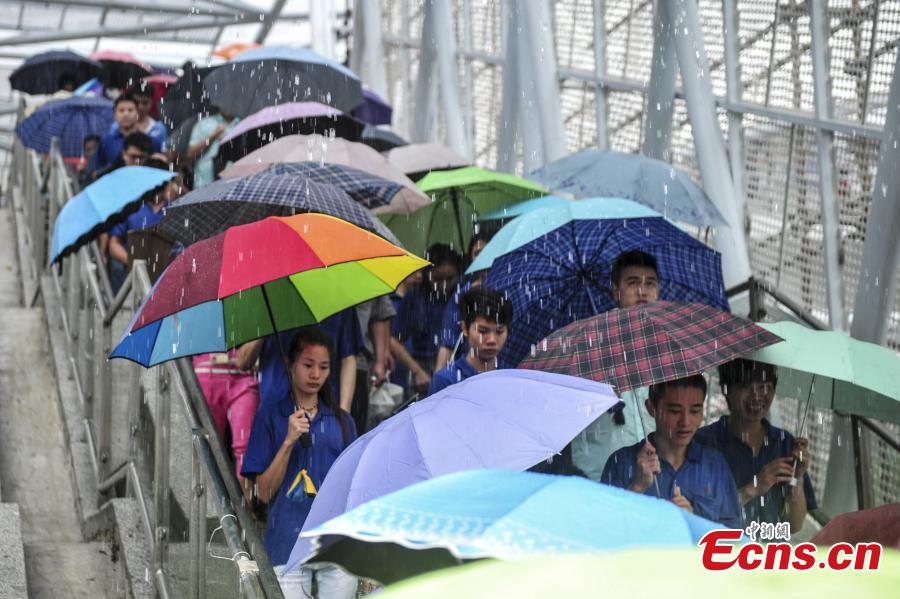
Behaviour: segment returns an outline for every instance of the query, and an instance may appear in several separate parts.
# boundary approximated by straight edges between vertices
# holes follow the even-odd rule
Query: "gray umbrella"
[[[223,111],[241,116],[249,115],[269,106],[291,102],[314,101],[331,106],[348,113],[363,101],[362,88],[359,78],[349,69],[338,63],[324,58],[309,49],[280,46],[273,46],[249,50],[238,55],[228,63],[209,74],[203,81],[203,86],[213,103]]]
[[[670,219],[703,226],[727,224],[719,210],[705,192],[683,171],[667,163],[640,155],[598,150],[584,150],[551,163],[531,173],[528,178],[544,185],[557,192],[571,193],[577,197],[619,197],[629,199],[654,209]]]

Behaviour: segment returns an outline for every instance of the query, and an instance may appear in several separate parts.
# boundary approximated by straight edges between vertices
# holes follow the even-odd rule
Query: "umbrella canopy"
[[[511,206],[504,207],[494,211],[479,215],[478,220],[482,222],[500,220],[510,220],[538,209],[564,206],[571,202],[571,200],[554,195],[549,195],[518,203]]]
[[[853,544],[874,542],[881,543],[883,547],[889,547],[895,549],[900,549],[900,503],[892,503],[875,508],[840,514],[831,520],[810,541],[820,545],[831,545],[841,542]]]
[[[353,109],[352,115],[361,121],[370,125],[391,125],[393,109],[387,101],[370,89],[364,86],[362,90],[363,102]]]
[[[420,481],[455,472],[483,468],[524,470],[556,454],[593,420],[619,401],[608,386],[575,378],[524,370],[496,370],[468,378],[408,407],[359,438],[339,456],[324,480],[303,526],[304,533],[359,505]],[[286,565],[288,570],[307,557],[311,549],[310,540],[300,537]]]
[[[379,152],[384,152],[400,146],[408,145],[409,142],[397,134],[389,130],[376,127],[368,124],[363,130],[360,140],[362,142]]]
[[[317,182],[300,174],[283,174],[264,172],[249,177],[218,180],[184,195],[167,208],[159,230],[187,246],[221,233],[230,227],[247,224],[271,216],[289,216],[299,213],[311,212],[330,215],[342,219],[394,241],[393,235],[379,220],[338,186]]]
[[[535,346],[532,356],[521,362],[520,367],[575,376],[610,383],[620,392],[693,375],[778,342],[780,338],[748,320],[704,305],[660,301],[624,309],[616,309],[575,322],[557,331]]]
[[[494,257],[486,282],[487,286],[505,292],[513,303],[515,319],[501,357],[505,364],[515,365],[528,354],[533,344],[559,328],[577,320],[602,313],[617,306],[612,290],[611,273],[617,258],[624,252],[639,250],[655,257],[659,282],[659,299],[701,303],[727,310],[728,306],[722,274],[720,255],[661,216],[622,216],[639,213],[631,211],[635,204],[622,200],[589,200],[573,202],[571,209],[544,209],[523,215],[503,228],[494,247],[506,252]],[[591,212],[595,210],[612,218],[591,218]],[[566,223],[537,236],[533,236],[560,222]],[[510,252],[502,248],[507,240],[515,247]],[[492,250],[480,265],[499,252]],[[608,211],[603,207],[607,201],[612,208]],[[526,244],[517,245],[518,241],[529,240]],[[588,218],[578,218],[583,212]],[[476,264],[471,269],[483,267]]]
[[[362,123],[334,108],[317,102],[295,102],[266,107],[242,120],[222,137],[216,159],[218,164],[223,165],[229,161],[237,160],[280,137],[299,133],[306,134],[319,133],[331,138],[336,136],[353,141],[359,139],[363,129]]]
[[[388,588],[379,595],[379,599],[458,599],[494,599],[498,597],[529,599],[564,597],[568,599],[594,599],[599,596],[650,598],[693,599],[706,588],[728,599],[755,599],[778,596],[799,599],[818,599],[830,597],[892,598],[900,584],[900,552],[887,551],[882,554],[878,572],[855,572],[825,568],[798,570],[747,572],[736,566],[726,571],[710,572],[703,567],[700,550],[694,549],[634,549],[614,553],[553,556],[506,562],[493,561],[477,563],[422,576]],[[818,553],[817,557],[821,564],[826,556]]]
[[[387,152],[387,159],[391,164],[414,180],[419,180],[430,172],[435,171],[460,168],[471,165],[471,161],[453,150],[441,144],[435,143],[417,143],[395,148]]]
[[[531,173],[528,177],[549,187],[555,191],[572,193],[578,197],[600,196],[628,198],[650,207],[671,219],[698,225],[721,225],[726,223],[718,209],[702,189],[693,182],[689,175],[667,163],[640,155],[598,150],[584,150],[551,163]]]
[[[71,76],[77,86],[100,74],[102,68],[100,63],[70,51],[49,51],[36,54],[26,59],[9,77],[11,88],[33,95],[40,94],[51,94],[59,90],[59,81],[61,76],[66,75]]]
[[[629,222],[639,225],[644,219],[663,218],[656,211],[631,201],[619,198],[593,198],[575,202],[559,199],[547,202],[548,206],[525,211],[524,215],[507,224],[492,238],[469,268],[470,273],[490,268],[496,259],[553,232],[574,221],[614,221],[619,226],[627,226]],[[529,203],[533,205],[547,198],[538,198],[522,204]],[[509,208],[510,212],[522,210],[518,204]],[[581,239],[576,236],[576,243]],[[502,209],[493,213],[501,213]],[[655,223],[663,227],[662,223]]]
[[[391,181],[349,166],[335,164],[311,162],[273,164],[265,172],[276,174],[299,174],[315,182],[337,186],[348,194],[358,203],[376,214],[409,214],[429,203],[428,198],[423,194]]]
[[[153,74],[152,67],[141,61],[131,54],[126,52],[108,51],[99,51],[91,54],[89,58],[102,64],[103,68],[102,79],[107,86],[122,89],[132,86],[143,78]]]
[[[413,182],[402,173],[388,163],[385,157],[365,144],[315,134],[313,135],[292,135],[279,138],[242,158],[220,173],[222,178],[244,176],[263,171],[273,164],[282,163],[314,162],[346,165],[392,181],[400,184],[416,193],[426,197]]]
[[[59,138],[61,154],[65,157],[81,157],[83,153],[83,145],[85,137],[92,135],[102,136],[108,133],[113,122],[113,103],[105,98],[88,96],[74,96],[64,99],[51,101],[44,104],[17,125],[15,130],[17,135],[25,146],[42,153],[49,153],[53,137]]]
[[[187,61],[182,67],[183,73],[176,83],[169,87],[167,94],[160,103],[160,117],[166,126],[171,130],[176,129],[186,121],[192,117],[196,119],[201,116],[207,116],[216,112],[203,87],[202,83],[206,76],[218,67],[197,67],[193,62]],[[190,138],[190,130],[187,130],[187,138]]]
[[[132,212],[138,209],[145,194],[161,186],[174,177],[175,173],[165,170],[140,166],[127,166],[115,170],[97,180],[69,200],[62,208],[53,225],[50,260],[51,263],[75,251],[81,246],[112,225],[124,219]]]
[[[222,110],[241,116],[249,115],[273,104],[304,101],[317,101],[348,113],[363,101],[362,88],[358,77],[350,70],[341,64],[323,57],[309,49],[284,46],[272,46],[248,50],[237,55],[227,63],[226,68],[219,68],[205,78],[203,84],[213,103]]]
[[[129,359],[148,367],[171,359],[203,353],[224,352],[250,340],[318,322],[346,308],[393,291],[405,277],[429,263],[374,235],[335,217],[313,213],[284,217],[274,217],[235,227],[190,246],[169,265],[146,298],[110,357]]]
[[[817,331],[795,323],[794,322],[762,323],[763,327],[782,338],[783,342],[757,352],[748,358],[778,366],[778,393],[804,400],[808,399],[817,406],[900,424],[900,355],[888,348],[855,339],[840,331]]]
[[[459,169],[431,173],[418,182],[418,187],[432,198],[432,203],[407,216],[387,216],[384,220],[406,247],[422,255],[433,243],[447,243],[461,251],[465,251],[473,234],[473,224],[480,213],[495,210],[507,205],[548,194],[547,189],[513,175],[485,170],[477,167],[466,167]]]
[[[222,46],[214,50],[212,54],[226,60],[230,60],[239,54],[240,54],[249,50],[262,47],[257,43],[251,43],[237,42]]]
[[[665,501],[594,482],[585,478],[500,470],[473,470],[437,477],[377,498],[301,535],[315,539],[315,553],[307,562],[332,562],[357,575],[389,583],[468,560],[491,558],[509,560],[544,554],[577,553],[641,546],[696,546],[705,533],[722,527]],[[465,501],[460,501],[460,490],[465,489]]]

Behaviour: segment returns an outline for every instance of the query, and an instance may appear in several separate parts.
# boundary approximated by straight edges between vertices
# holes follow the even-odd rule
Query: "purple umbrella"
[[[392,108],[387,101],[368,88],[363,87],[363,102],[351,111],[352,116],[365,123],[372,125],[390,125],[392,121]]]
[[[333,135],[352,141],[359,140],[363,130],[364,124],[336,109],[317,102],[294,102],[267,107],[245,118],[223,136],[215,162],[223,166],[228,161],[237,160],[272,141],[281,137],[294,134],[312,134]]]
[[[526,370],[498,370],[472,377],[412,405],[356,440],[336,460],[320,488],[302,529],[309,530],[363,503],[418,482],[454,472],[485,468],[524,470],[556,454],[591,422],[619,401],[609,385],[576,378]],[[311,539],[300,538],[293,549],[285,570],[290,570],[311,553]]]

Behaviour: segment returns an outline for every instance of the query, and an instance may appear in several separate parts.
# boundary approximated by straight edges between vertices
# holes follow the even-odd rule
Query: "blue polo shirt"
[[[158,212],[154,212],[147,202],[141,204],[140,208],[136,211],[128,216],[125,221],[120,222],[111,228],[109,234],[120,238],[124,244],[127,240],[127,232],[136,230],[140,230],[160,223],[164,215],[164,210],[161,208]],[[169,204],[164,201],[163,208]]]
[[[696,438],[699,442],[715,448],[722,453],[729,466],[738,488],[748,485],[765,465],[777,458],[789,456],[796,443],[794,438],[789,432],[771,425],[766,419],[761,420],[767,434],[757,456],[753,456],[752,448],[739,438],[732,434],[728,427],[728,415],[723,415],[718,421],[702,428],[698,431]],[[743,514],[745,525],[753,521],[777,523],[781,521],[784,505],[793,488],[785,484],[776,484],[767,493],[752,499],[743,506]],[[809,474],[805,473],[803,483],[808,510],[817,509],[817,502]]]
[[[440,346],[448,348],[452,350],[456,345],[458,339],[461,332],[460,325],[462,318],[459,303],[460,297],[472,288],[472,283],[470,280],[457,289],[446,306],[443,314],[440,335]],[[466,355],[468,351],[469,347],[467,339],[464,337],[461,342],[459,350],[462,355]]]
[[[354,422],[348,413],[341,414],[347,433],[346,443],[336,414],[324,403],[320,402],[318,411],[311,424],[312,447],[304,449],[298,441],[292,448],[284,479],[276,495],[270,500],[264,544],[273,565],[282,565],[286,563],[311,507],[314,498],[296,490],[293,497],[287,497],[287,492],[301,469],[306,469],[315,487],[319,489],[329,470],[343,449],[357,437]],[[286,394],[279,400],[262,406],[254,419],[241,473],[245,477],[253,479],[269,467],[286,438],[288,418],[294,411],[294,401]]]
[[[117,126],[102,137],[95,153],[91,160],[89,171],[92,173],[99,171],[107,167],[121,155],[125,144],[125,138]],[[150,136],[152,143],[152,152],[158,152],[162,151],[163,145],[158,139]]]
[[[467,360],[465,355],[434,374],[429,387],[428,394],[430,396],[447,387],[479,373]]]
[[[742,523],[739,496],[727,462],[717,450],[692,440],[688,447],[685,461],[677,471],[666,460],[659,456],[661,471],[657,476],[661,498],[672,501],[676,484],[680,487],[681,493],[692,505],[694,514],[722,524],[731,528],[742,528]],[[610,456],[603,471],[600,482],[627,489],[636,475],[637,456],[645,441],[641,440],[636,444],[619,449]],[[656,485],[651,485],[643,494],[657,497]],[[653,443],[655,433],[650,435]]]
[[[348,356],[356,355],[362,346],[362,339],[358,320],[355,309],[348,309],[328,318],[317,325],[329,335],[333,344],[335,353],[332,371],[329,376],[335,401],[340,397],[340,371],[341,361]],[[260,406],[280,399],[288,393],[289,387],[287,372],[274,335],[265,338],[259,359],[259,380]],[[293,329],[279,334],[285,351],[287,352],[292,339],[299,329]]]
[[[444,311],[448,302],[442,300],[434,294],[417,287],[406,293],[401,302],[394,323],[392,334],[405,344],[411,355],[418,362],[428,364],[433,363],[439,348],[441,340],[441,333]]]

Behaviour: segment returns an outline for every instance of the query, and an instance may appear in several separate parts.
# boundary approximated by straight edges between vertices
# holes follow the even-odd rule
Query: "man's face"
[[[126,146],[123,150],[122,156],[124,164],[127,166],[135,166],[140,165],[143,163],[147,156],[141,149],[135,146]]]
[[[483,362],[489,362],[494,360],[503,348],[508,338],[508,327],[488,319],[482,316],[478,316],[467,329],[463,328],[464,333],[477,358]]]
[[[775,388],[774,381],[756,381],[745,383],[729,385],[726,391],[726,399],[732,414],[741,420],[748,421],[759,421],[767,415],[775,394]]]
[[[613,286],[613,294],[620,308],[624,309],[640,304],[657,302],[659,287],[658,275],[653,267],[645,266],[628,266],[623,269],[617,284]]]
[[[667,439],[670,444],[677,447],[687,447],[703,421],[703,409],[704,395],[701,389],[694,387],[668,387],[656,407],[648,398],[646,405],[649,412],[654,418],[656,423],[656,434]]]
[[[137,106],[137,110],[138,114],[141,119],[146,117],[149,113],[152,106],[152,96],[136,96]]]
[[[122,101],[116,106],[114,118],[119,125],[120,129],[129,130],[137,123],[138,117],[137,107],[134,102],[128,101]]]

